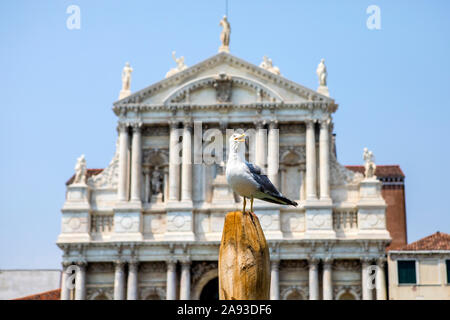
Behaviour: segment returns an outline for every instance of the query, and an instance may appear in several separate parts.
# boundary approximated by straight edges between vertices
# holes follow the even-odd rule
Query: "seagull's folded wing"
[[[254,180],[258,183],[260,195],[255,195],[255,197],[260,199],[266,201],[279,204],[287,204],[297,206],[297,203],[288,199],[281,194],[272,183],[266,175],[261,174],[261,168],[255,165],[245,162]]]

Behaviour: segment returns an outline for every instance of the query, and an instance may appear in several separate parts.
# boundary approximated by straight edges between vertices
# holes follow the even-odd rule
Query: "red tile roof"
[[[438,232],[414,242],[404,246],[395,249],[393,250],[406,251],[421,251],[444,250],[450,250],[450,234],[445,233],[437,231]]]
[[[87,179],[92,176],[96,175],[102,172],[105,169],[87,169],[86,179]],[[73,174],[71,178],[66,182],[66,185],[70,185],[73,181],[75,177],[75,174]]]
[[[16,300],[60,300],[61,289],[55,289],[57,290],[53,290],[40,293],[27,296],[21,298],[13,299]]]
[[[400,177],[404,178],[405,176],[399,165],[377,165],[375,173],[376,176],[380,178],[391,177]],[[364,166],[357,166],[347,165],[346,168],[350,170],[364,174]]]

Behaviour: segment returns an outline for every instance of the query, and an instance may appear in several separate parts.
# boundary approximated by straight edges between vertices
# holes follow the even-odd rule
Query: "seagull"
[[[254,198],[273,203],[283,205],[288,205],[297,206],[297,203],[285,197],[279,192],[266,175],[262,174],[261,168],[253,164],[247,162],[244,157],[244,150],[245,134],[234,133],[229,139],[230,151],[226,167],[226,178],[229,185],[233,191],[243,197],[243,213],[245,213],[246,202],[246,198],[250,198],[251,206],[250,211],[253,212],[253,204]]]

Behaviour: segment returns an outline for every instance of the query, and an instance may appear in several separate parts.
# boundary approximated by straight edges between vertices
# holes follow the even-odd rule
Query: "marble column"
[[[309,299],[312,300],[318,300],[319,298],[319,287],[318,266],[318,259],[314,258],[313,258],[308,261],[309,265]]]
[[[367,258],[363,258],[361,262],[362,262],[362,299],[365,300],[372,300],[372,291],[371,286],[369,282],[370,280],[369,276],[370,276],[369,272],[370,272],[371,261]]]
[[[179,148],[177,146],[179,142],[179,138],[177,126],[178,124],[175,122],[170,122],[170,134],[169,157],[169,200],[174,201],[179,200],[180,174],[180,161],[178,151],[179,153]]]
[[[306,180],[305,182],[306,176],[305,171],[305,167],[302,165],[300,168],[300,180],[301,178],[300,192],[299,199],[302,201],[306,200]]]
[[[164,169],[164,175],[163,186],[163,190],[164,202],[168,202],[167,201],[169,197],[169,171],[167,166],[165,166]]]
[[[75,300],[85,300],[86,298],[86,269],[87,263],[83,261],[84,262],[77,262],[78,270],[76,271],[75,280]]]
[[[62,265],[62,272],[61,291],[61,295],[60,300],[70,300],[70,292],[72,285],[72,284],[68,282],[70,281],[69,278],[71,274],[67,273],[68,269],[68,267],[72,264],[67,262],[63,262]]]
[[[183,148],[182,153],[182,178],[181,197],[182,201],[192,201],[192,123],[188,122],[185,122],[183,132],[183,140],[182,144]]]
[[[167,296],[166,299],[169,300],[176,300],[176,261],[174,260],[171,260],[167,261],[167,272],[166,287],[167,285],[166,292]]]
[[[191,287],[190,289],[191,275],[191,269],[190,271],[191,264],[190,260],[186,259],[186,260],[181,261],[181,269],[180,290],[180,300],[189,300],[190,298],[190,293]]]
[[[128,156],[129,144],[128,125],[124,124],[125,123],[120,123],[118,127],[119,131],[119,170],[118,193],[118,197],[119,201],[127,201],[128,199],[127,184],[128,186]]]
[[[307,199],[310,200],[317,199],[316,184],[316,154],[315,131],[315,124],[311,119],[306,122],[306,177]]]
[[[271,262],[271,273],[270,294],[270,300],[279,300],[280,298],[279,277],[279,260],[274,260],[272,261]]]
[[[150,186],[150,168],[147,167],[143,169],[144,179],[144,197],[143,202],[146,203],[150,202],[150,191],[151,193]]]
[[[130,261],[128,265],[128,269],[127,290],[127,300],[138,300],[138,262],[136,261]]]
[[[325,120],[320,122],[319,148],[320,172],[320,199],[330,199],[330,181],[329,148],[329,133],[328,129],[329,125],[329,120]]]
[[[114,287],[114,300],[124,300],[125,298],[125,279],[124,266],[124,262],[119,260],[115,262],[115,266]]]
[[[255,154],[255,164],[265,171],[264,170],[266,162],[265,155],[265,133],[264,124],[262,121],[258,121],[257,123],[256,121],[256,133]]]
[[[325,259],[323,262],[323,300],[333,300],[333,295],[332,276],[332,262],[334,262],[330,259]]]
[[[385,270],[385,266],[386,258],[382,257],[380,257],[377,261],[376,285],[376,299],[379,300],[386,300],[387,298],[386,287]]]
[[[141,183],[142,171],[142,156],[141,129],[142,123],[134,123],[133,126],[132,144],[131,175],[131,201],[141,201],[141,187],[142,181]]]
[[[268,137],[267,168],[267,173],[270,180],[278,189],[279,186],[278,170],[279,168],[279,132],[277,128],[277,121],[271,121],[269,125]]]

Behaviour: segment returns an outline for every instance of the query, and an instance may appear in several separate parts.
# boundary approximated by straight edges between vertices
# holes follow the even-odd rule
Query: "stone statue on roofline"
[[[322,58],[318,66],[316,71],[319,81],[319,85],[322,86],[327,86],[327,72],[326,67],[324,63],[324,59]]]
[[[177,73],[186,69],[188,68],[184,62],[184,56],[179,57],[181,58],[176,58],[176,51],[173,51],[172,53],[172,57],[175,62],[177,66],[176,67],[171,69],[167,72],[165,77],[167,78]]]
[[[367,179],[371,179],[375,178],[376,179],[375,173],[376,169],[376,166],[374,160],[375,160],[372,151],[370,151],[366,148],[364,148],[363,157],[363,159],[365,162],[364,166],[365,170],[365,176]]]
[[[317,90],[317,92],[322,94],[326,96],[329,96],[329,91],[327,85],[327,70],[324,61],[326,61],[322,58],[316,70],[316,73],[318,77],[319,82],[319,86]]]
[[[223,28],[221,33],[220,35],[221,45],[219,48],[219,52],[225,52],[229,53],[229,49],[230,37],[231,29],[230,24],[227,19],[226,14],[222,19],[219,24]]]
[[[268,71],[278,75],[280,75],[280,71],[278,67],[274,66],[273,65],[272,60],[266,56],[265,57],[264,55],[263,60],[259,66],[264,69],[268,70]]]
[[[122,88],[119,95],[119,100],[124,98],[130,95],[131,93],[131,89],[130,91],[131,85],[131,74],[133,71],[132,67],[131,67],[129,62],[126,62],[124,69],[123,67],[122,76]]]
[[[85,183],[86,177],[87,168],[86,167],[86,162],[84,154],[77,159],[77,162],[75,166],[75,177],[73,183],[76,184]]]
[[[130,90],[131,84],[131,74],[133,71],[133,69],[131,67],[129,62],[126,62],[126,64],[123,70],[122,75],[122,90]]]

